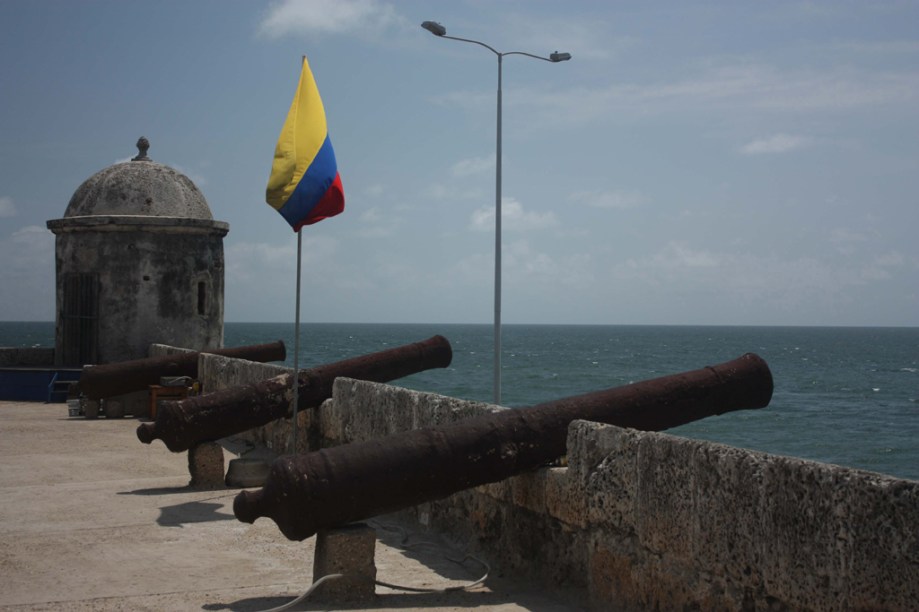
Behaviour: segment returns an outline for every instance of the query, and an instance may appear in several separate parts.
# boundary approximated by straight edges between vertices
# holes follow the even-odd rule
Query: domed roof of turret
[[[187,176],[168,166],[152,161],[146,154],[149,144],[143,136],[137,143],[139,154],[130,161],[112,165],[98,172],[83,182],[73,195],[63,217],[127,215],[190,218],[212,220],[213,216],[203,194]]]

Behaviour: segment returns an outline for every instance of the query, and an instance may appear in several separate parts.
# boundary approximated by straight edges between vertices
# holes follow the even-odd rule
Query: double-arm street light
[[[497,113],[496,162],[495,240],[494,311],[494,404],[500,404],[501,400],[501,268],[502,212],[502,61],[504,56],[513,55],[521,55],[536,59],[555,63],[570,60],[571,54],[555,52],[546,57],[519,51],[501,52],[480,41],[446,35],[446,28],[437,22],[425,21],[420,25],[437,37],[477,44],[497,55],[498,66]]]

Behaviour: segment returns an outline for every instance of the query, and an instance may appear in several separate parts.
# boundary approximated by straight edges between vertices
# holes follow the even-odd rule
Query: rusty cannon
[[[251,523],[260,517],[271,517],[289,540],[304,540],[320,530],[329,529],[447,496],[468,488],[497,481],[542,466],[566,453],[567,426],[577,418],[644,430],[662,430],[728,411],[766,407],[771,399],[774,384],[767,363],[752,353],[731,361],[713,366],[523,408],[507,410],[454,423],[321,450],[307,454],[282,456],[273,463],[263,488],[239,493],[234,501],[234,514],[240,521]]]
[[[154,422],[141,424],[137,430],[137,436],[143,442],[149,444],[155,439],[161,439],[172,452],[186,451],[199,443],[213,441],[252,429],[289,415],[293,395],[292,372],[248,385],[236,387],[174,402],[165,402],[157,414]],[[452,349],[447,338],[437,335],[426,340],[305,370],[298,372],[298,410],[316,407],[332,396],[332,387],[336,377],[345,377],[378,382],[387,382],[429,369],[448,367],[452,360]]]
[[[229,348],[214,349],[197,352],[189,352],[83,367],[78,385],[81,392],[91,399],[100,399],[148,389],[150,385],[159,384],[161,377],[197,377],[198,359],[200,352],[260,362],[283,361],[286,357],[286,349],[282,340],[270,343]]]

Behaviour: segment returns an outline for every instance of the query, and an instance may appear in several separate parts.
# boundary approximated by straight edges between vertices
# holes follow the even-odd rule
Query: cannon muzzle
[[[201,442],[212,441],[252,429],[289,415],[293,396],[293,372],[251,384],[227,389],[179,401],[165,402],[157,412],[155,422],[141,424],[136,431],[140,441],[148,444],[160,438],[172,452],[182,452]],[[447,339],[438,335],[426,340],[301,371],[298,375],[298,410],[316,407],[331,396],[334,380],[339,376],[377,382],[387,382],[429,369],[448,367],[452,360],[452,349]]]
[[[215,349],[198,352],[190,352],[84,367],[79,381],[79,390],[90,399],[100,399],[137,391],[147,390],[150,385],[159,384],[161,377],[197,377],[198,357],[201,352],[261,362],[282,361],[286,358],[286,349],[282,340],[271,343],[230,348]]]
[[[240,492],[234,500],[234,515],[241,521],[251,523],[263,515],[275,521],[284,535],[291,540],[302,540],[319,531],[437,499],[471,487],[501,480],[538,467],[565,454],[568,425],[577,418],[645,430],[662,430],[728,411],[766,407],[772,397],[773,381],[767,363],[752,353],[722,364],[532,406],[473,418],[450,425],[421,429],[363,442],[334,447],[307,454],[279,457],[272,465],[266,484],[262,489]]]

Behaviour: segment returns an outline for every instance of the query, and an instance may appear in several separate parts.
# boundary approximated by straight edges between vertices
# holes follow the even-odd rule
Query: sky
[[[287,323],[295,318],[297,235],[265,201],[265,188],[278,135],[296,87],[301,56],[307,55],[322,97],[346,197],[343,214],[303,229],[301,319],[306,322],[491,323],[494,317],[497,55],[478,45],[436,37],[419,26],[428,19],[443,24],[449,35],[482,41],[500,52],[571,53],[569,62],[550,63],[515,54],[502,59],[502,323],[559,324],[807,325],[917,326],[919,321],[919,3],[915,1],[490,1],[289,0],[263,3],[240,0],[88,1],[0,0],[0,320],[54,320],[54,239],[45,221],[62,217],[73,192],[93,173],[135,155],[138,136],[150,139],[149,157],[185,173],[203,192],[216,219],[227,222],[225,320]]]

